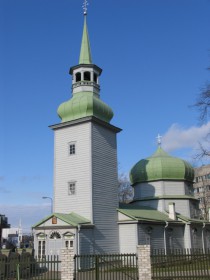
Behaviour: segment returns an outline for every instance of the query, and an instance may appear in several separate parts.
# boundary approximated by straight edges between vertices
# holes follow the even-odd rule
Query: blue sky
[[[151,155],[156,150],[156,136],[160,133],[163,137],[163,148],[172,154],[193,162],[192,156],[196,151],[198,142],[202,140],[210,128],[210,123],[199,124],[197,111],[191,107],[201,89],[209,79],[209,73],[206,69],[210,66],[210,0],[168,0],[96,1],[90,0],[88,10],[88,25],[93,62],[103,69],[101,80],[101,98],[112,107],[115,115],[111,123],[124,129],[118,136],[118,150],[119,172],[127,174],[132,166],[140,159]],[[53,132],[47,126],[60,122],[56,112],[59,105],[71,96],[71,78],[68,73],[70,67],[78,63],[83,24],[82,0],[0,0],[0,92],[1,96],[0,111],[1,132],[0,143],[0,213],[7,215],[12,226],[17,226],[21,217],[24,230],[50,212],[49,201],[43,200],[42,196],[52,196],[53,184]]]

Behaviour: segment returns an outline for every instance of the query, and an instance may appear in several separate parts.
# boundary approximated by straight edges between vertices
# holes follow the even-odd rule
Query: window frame
[[[76,195],[76,181],[71,181],[69,182],[68,183],[68,195]],[[74,185],[74,190],[73,191],[70,189],[72,185],[73,187]]]
[[[73,156],[76,155],[76,142],[74,141],[70,142],[68,144],[68,152],[69,156]]]

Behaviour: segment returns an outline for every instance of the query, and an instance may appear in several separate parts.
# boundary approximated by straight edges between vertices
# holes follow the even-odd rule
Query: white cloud
[[[207,136],[210,132],[210,122],[199,127],[193,126],[189,128],[184,128],[177,124],[173,124],[165,134],[163,135],[162,140],[163,145],[162,145],[165,150],[169,152],[172,151],[179,149],[185,148],[189,148],[195,150],[199,148],[199,143],[204,143],[205,147],[210,148],[210,142],[205,141]]]
[[[50,211],[51,205],[47,203],[46,204],[42,204],[24,205],[10,205],[6,204],[4,205],[0,204],[0,214],[4,214],[8,219],[8,223],[11,224],[11,227],[18,227],[20,220],[23,228],[23,233],[29,233],[31,230],[31,226],[50,214]]]

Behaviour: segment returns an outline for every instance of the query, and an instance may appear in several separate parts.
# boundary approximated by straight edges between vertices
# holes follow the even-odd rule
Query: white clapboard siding
[[[158,196],[169,195],[184,195],[186,191],[186,187],[184,182],[176,181],[152,181],[154,182],[149,182],[141,183],[137,184],[134,189],[134,200],[137,199],[141,199],[141,198]]]
[[[124,254],[127,253],[135,253],[136,251],[136,247],[138,243],[138,237],[137,228],[137,224],[133,224],[129,223],[130,224],[119,224],[119,233],[120,249],[120,253]]]
[[[118,228],[117,221],[117,213],[116,209],[118,206],[118,200],[117,193],[118,189],[117,176],[117,162],[116,139],[116,133],[106,128],[93,123],[92,126],[92,157],[93,203],[93,222],[95,226],[94,234],[95,244],[95,249],[101,252],[111,253],[119,251]]]
[[[165,207],[166,211],[168,211],[168,207],[169,203],[175,203],[175,211],[187,217],[190,217],[190,207],[189,200],[185,199],[174,199],[172,200],[168,199],[170,200],[165,200]]]
[[[54,159],[54,212],[67,213],[74,212],[88,219],[92,220],[92,208],[91,206],[92,202],[91,189],[92,185],[91,166],[91,123],[89,122],[63,128],[55,130]],[[76,195],[68,195],[68,182],[72,181],[76,181]],[[75,142],[76,146],[76,155],[69,155],[69,142]]]
[[[150,207],[154,209],[156,209],[160,211],[163,211],[164,207],[163,206],[163,201],[161,200],[156,199],[152,200],[138,201],[133,202],[133,205],[146,207]]]
[[[185,195],[185,187],[184,182],[176,181],[165,181],[164,184],[165,191],[164,195]]]

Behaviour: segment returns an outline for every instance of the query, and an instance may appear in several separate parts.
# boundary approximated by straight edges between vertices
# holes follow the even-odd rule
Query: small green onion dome
[[[100,119],[101,120],[109,123],[111,120],[113,116],[113,112],[111,108],[97,97],[91,92],[80,92],[75,94],[74,94],[72,98],[69,100],[61,104],[58,109],[57,112],[62,122],[65,122],[74,120],[90,116],[94,116]]]
[[[158,147],[157,151],[150,157],[141,160],[135,164],[132,168],[130,172],[130,176],[131,184],[134,185],[138,183],[145,182],[161,180],[177,180],[184,181],[182,180],[193,182],[194,178],[194,170],[192,166],[187,162],[183,160],[169,155],[160,147]]]

